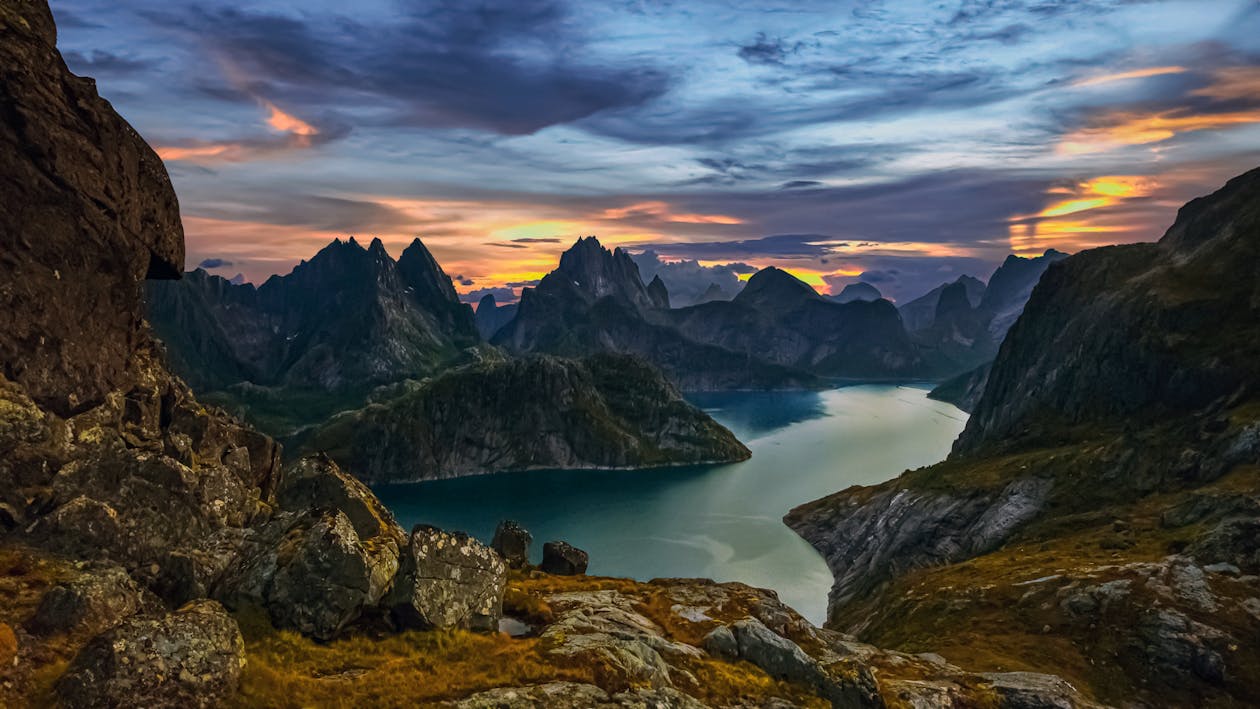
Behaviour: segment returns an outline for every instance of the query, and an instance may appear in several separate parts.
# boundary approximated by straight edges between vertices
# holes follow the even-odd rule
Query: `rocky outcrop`
[[[539,569],[545,573],[568,576],[585,574],[588,566],[589,558],[587,552],[562,541],[552,541],[544,544],[543,551],[543,559]]]
[[[68,707],[144,706],[149,707],[219,707],[235,693],[245,662],[245,646],[236,623],[216,602],[200,601],[158,618],[130,619],[90,642],[75,658],[56,686],[57,696]]]
[[[413,530],[402,556],[402,563],[385,604],[398,625],[408,628],[448,630],[458,628],[492,631],[498,629],[506,580],[506,565],[497,553],[464,534],[454,534],[421,524]]]
[[[53,587],[44,595],[33,617],[28,621],[27,626],[33,633],[44,635],[56,633],[74,632],[95,635],[111,628],[129,617],[145,611],[155,611],[159,606],[158,599],[133,580],[121,567],[104,564],[90,566],[79,575]]]
[[[601,355],[578,361],[543,356],[482,362],[422,383],[392,399],[341,415],[296,442],[304,450],[323,451],[368,481],[406,481],[535,468],[631,467],[742,460],[750,455],[731,433],[689,403],[649,365],[632,357]]]
[[[954,281],[940,285],[925,294],[897,308],[907,329],[911,334],[930,327],[934,322],[941,293],[951,284],[960,284],[964,287],[968,302],[974,308],[979,306],[986,288],[985,282],[971,276],[963,275]]]
[[[941,382],[928,393],[928,398],[952,404],[963,411],[970,413],[974,411],[983,393],[989,374],[991,363],[986,363],[974,369]]]
[[[654,308],[667,309],[671,308],[670,301],[670,297],[666,286],[658,274],[656,275],[647,286],[647,292]]]
[[[365,248],[352,237],[346,241],[336,240],[284,276],[273,276],[259,287],[239,285],[197,270],[179,281],[148,284],[147,315],[167,349],[173,369],[201,393],[217,392],[217,397],[275,433],[284,432],[272,424],[272,409],[300,409],[304,416],[288,418],[301,424],[317,421],[345,404],[360,403],[373,387],[407,377],[424,377],[468,358],[463,351],[480,343],[470,307],[460,302],[451,282],[418,238],[394,261],[378,238]]]
[[[511,567],[523,567],[530,563],[529,553],[533,538],[532,534],[518,523],[512,520],[504,520],[496,527],[491,546],[494,551]]]
[[[39,2],[7,2],[0,12],[0,141],[0,202],[7,206],[0,213],[0,365],[0,375],[21,387],[39,406],[65,418],[100,404],[111,391],[129,390],[138,380],[135,352],[146,345],[139,303],[144,278],[177,278],[183,266],[184,246],[178,205],[161,160],[96,91],[94,81],[71,75],[56,48],[56,29],[46,4]]]
[[[839,611],[853,601],[866,597],[898,575],[912,569],[967,559],[992,550],[1040,512],[1052,487],[1051,481],[1038,478],[1015,480],[1000,490],[945,493],[909,489],[893,484],[860,496],[846,492],[792,509],[785,518],[785,522],[820,551],[836,579],[829,597],[829,617],[836,625],[857,631],[861,621],[839,617]]]

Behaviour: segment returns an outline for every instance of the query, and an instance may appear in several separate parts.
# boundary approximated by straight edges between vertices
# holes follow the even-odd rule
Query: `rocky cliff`
[[[494,360],[454,370],[432,380],[401,387],[403,392],[360,410],[343,413],[300,440],[302,449],[323,451],[372,482],[409,481],[503,471],[548,468],[616,468],[744,460],[751,454],[731,433],[689,403],[654,368],[631,356],[597,355],[583,361],[544,356]]]
[[[484,339],[489,340],[504,326],[515,317],[517,307],[515,303],[499,306],[493,294],[487,294],[478,302],[475,315],[475,322],[478,331]]]
[[[1107,701],[1135,700],[1157,704],[1250,704],[1260,699],[1254,667],[1260,656],[1260,559],[1251,530],[1260,529],[1260,296],[1260,174],[1259,169],[1230,181],[1220,192],[1188,203],[1160,242],[1096,249],[1051,264],[1000,349],[974,411],[949,460],[872,488],[853,488],[794,509],[786,521],[824,554],[835,576],[829,623],[870,641],[938,651],[950,658],[988,666],[1050,668]]]

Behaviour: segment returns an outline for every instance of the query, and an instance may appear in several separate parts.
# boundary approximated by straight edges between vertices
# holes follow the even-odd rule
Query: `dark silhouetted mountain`
[[[727,293],[716,283],[710,283],[704,291],[698,296],[693,304],[697,305],[714,301],[724,301],[729,300],[733,297]]]
[[[935,400],[947,402],[968,413],[974,412],[986,384],[991,363],[985,363],[976,368],[941,382],[928,393],[928,397]]]
[[[409,376],[420,377],[443,369],[461,360],[465,349],[480,342],[469,307],[459,302],[451,282],[417,238],[395,263],[377,238],[365,249],[353,237],[346,241],[336,240],[283,276],[273,276],[255,290],[196,270],[183,280],[150,284],[147,295],[149,317],[156,332],[166,345],[172,366],[200,392],[230,391],[246,405],[249,398],[268,398],[265,388],[326,393],[325,405],[295,406],[316,419],[364,394],[375,386]]]
[[[824,377],[877,378],[927,375],[934,370],[932,363],[924,359],[904,329],[895,307],[885,299],[839,303],[819,295],[812,287],[783,270],[771,267],[755,273],[741,292],[731,301],[721,301],[670,311],[670,321],[693,340]]]
[[[488,340],[492,338],[495,333],[514,318],[517,310],[517,304],[508,304],[498,307],[496,297],[492,294],[486,294],[478,303],[475,315],[475,321],[478,331],[484,339]]]
[[[765,361],[754,355],[735,352],[688,338],[677,328],[672,317],[681,311],[655,308],[632,260],[620,249],[610,252],[593,237],[582,238],[562,256],[558,268],[544,277],[535,288],[523,290],[516,317],[495,335],[492,342],[516,353],[543,353],[575,357],[607,352],[639,355],[662,369],[683,390],[762,389],[806,386],[817,383],[812,375]]]
[[[652,279],[647,288],[648,295],[654,307],[661,309],[670,309],[670,297],[667,289],[659,274]]]
[[[944,283],[925,294],[899,307],[899,312],[908,331],[912,333],[925,329],[934,322],[938,301],[941,293],[950,283]],[[968,300],[972,307],[978,307],[985,290],[985,283],[971,276],[964,275],[958,278],[954,283],[962,283],[966,289]]]
[[[1054,253],[990,368],[972,415],[947,461],[872,487],[855,487],[794,509],[786,521],[823,553],[836,579],[830,598],[829,623],[869,641],[897,637],[935,646],[960,627],[1001,627],[1002,639],[965,639],[968,652],[981,645],[996,662],[1058,670],[1070,662],[1114,669],[1084,682],[1099,701],[1175,705],[1257,703],[1260,690],[1254,683],[1229,679],[1260,662],[1260,617],[1229,613],[1234,574],[1260,574],[1257,533],[1260,528],[1260,225],[1260,168],[1232,180],[1219,191],[1186,204],[1160,242],[1096,248],[1066,258]],[[990,283],[992,308],[1014,301],[1039,264],[1008,259],[1006,275]],[[972,399],[984,375],[983,369],[942,386],[952,398]],[[1070,641],[1072,661],[1036,649]],[[1219,641],[1184,644],[1187,634]]]
[[[1065,259],[1069,255],[1050,248],[1042,256],[1031,258],[1010,255],[991,276],[979,306],[990,317],[989,328],[995,341],[1000,342],[1018,318],[1035,287],[1048,267],[1055,262]]]
[[[865,282],[856,282],[845,286],[839,294],[832,296],[832,300],[841,303],[848,303],[856,300],[869,301],[879,300],[883,297],[881,292],[874,286]]]
[[[636,358],[620,355],[598,355],[582,361],[544,356],[491,360],[458,368],[431,380],[392,388],[398,392],[360,410],[341,414],[297,443],[305,449],[323,451],[373,482],[410,481],[503,471],[548,468],[634,467],[745,460],[750,452],[727,430],[684,400],[655,368]]]

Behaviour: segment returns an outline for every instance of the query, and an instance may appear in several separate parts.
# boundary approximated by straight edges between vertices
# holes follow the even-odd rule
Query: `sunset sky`
[[[1070,2],[1066,0],[792,1],[364,0],[353,5],[327,0],[184,3],[167,0],[53,0],[62,51],[74,72],[95,77],[100,90],[164,157],[181,200],[190,266],[258,281],[286,271],[336,236],[380,237],[393,254],[419,235],[466,293],[528,285],[554,266],[559,253],[581,234],[596,234],[605,243],[714,264],[778,265],[833,293],[861,276],[901,302],[964,272],[985,278],[1005,256],[1158,238],[1183,202],[1260,163],[1260,1],[1240,0]]]

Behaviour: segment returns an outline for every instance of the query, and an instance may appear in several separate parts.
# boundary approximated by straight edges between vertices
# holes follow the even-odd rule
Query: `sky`
[[[251,2],[152,0],[52,0],[61,50],[71,70],[88,77],[164,158],[180,199],[190,266],[256,281],[287,271],[335,237],[381,238],[395,256],[418,235],[470,299],[488,291],[509,298],[553,268],[560,253],[580,235],[593,234],[660,264],[695,260],[675,270],[720,281],[776,264],[828,293],[865,279],[900,303],[964,273],[986,278],[1008,254],[1029,255],[1159,238],[1183,203],[1260,164],[1260,0],[944,0],[936,1],[492,0],[255,0]]]

